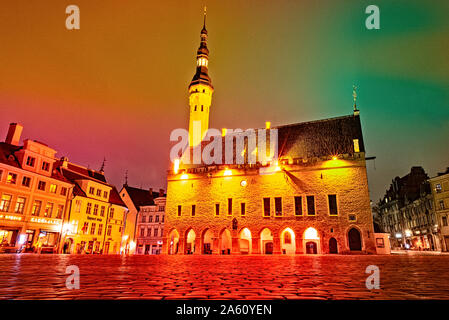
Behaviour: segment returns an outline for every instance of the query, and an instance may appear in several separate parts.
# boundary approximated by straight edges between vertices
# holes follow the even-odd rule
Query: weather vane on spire
[[[204,23],[203,24],[205,29],[206,23],[207,8],[205,4],[204,9]]]
[[[357,108],[357,102],[356,104],[357,98],[357,91],[358,87],[355,85],[353,85],[353,95],[352,93],[354,103],[353,106],[354,110],[354,114],[358,114],[359,110]]]

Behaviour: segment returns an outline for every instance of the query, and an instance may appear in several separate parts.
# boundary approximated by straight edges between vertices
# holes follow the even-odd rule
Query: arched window
[[[284,243],[287,244],[291,244],[291,236],[290,232],[284,232]]]
[[[203,105],[201,105],[201,111],[203,111]]]
[[[197,111],[197,105],[195,105],[194,110],[195,111]]]

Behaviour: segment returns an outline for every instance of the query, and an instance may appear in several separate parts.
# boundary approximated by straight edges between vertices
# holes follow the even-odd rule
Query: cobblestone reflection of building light
[[[232,176],[232,170],[227,169],[225,170],[223,175],[226,176]]]

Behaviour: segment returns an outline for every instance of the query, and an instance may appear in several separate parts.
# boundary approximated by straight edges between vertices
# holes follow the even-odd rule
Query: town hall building
[[[187,164],[178,160],[172,169],[168,171],[167,182],[166,217],[162,253],[167,254],[321,254],[376,253],[368,186],[364,143],[359,112],[354,102],[354,111],[349,115],[327,119],[272,127],[266,123],[267,140],[276,130],[278,151],[277,157],[261,162],[249,163],[249,155],[260,151],[260,143],[251,150],[247,136],[241,154],[245,161],[239,164],[226,162],[207,164],[203,161],[199,164]],[[189,152],[195,148],[203,148],[209,123],[209,116],[214,88],[208,73],[207,31],[205,23],[201,32],[201,43],[197,53],[197,63],[196,72],[189,86],[190,121],[189,126]],[[193,134],[195,123],[201,123],[200,136]],[[232,156],[235,160],[241,153],[234,147]],[[224,141],[228,138],[225,130],[220,137]]]

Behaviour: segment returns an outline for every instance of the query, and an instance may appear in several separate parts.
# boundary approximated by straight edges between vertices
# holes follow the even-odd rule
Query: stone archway
[[[329,253],[332,254],[338,254],[338,247],[337,240],[333,237],[332,236],[329,240]]]
[[[239,241],[240,253],[243,254],[248,254],[252,253],[252,239],[250,230],[247,228],[245,228],[241,230],[239,234]]]
[[[349,247],[350,251],[361,251],[362,249],[361,235],[358,229],[357,229],[353,227],[348,232],[348,239]]]
[[[202,241],[202,253],[205,254],[212,254],[213,250],[213,239],[214,235],[211,229],[207,229],[203,232]]]
[[[260,233],[260,241],[261,253],[266,254],[272,254],[273,252],[273,235],[270,229],[266,228],[264,228]]]
[[[227,229],[223,229],[221,233],[220,232],[219,244],[220,242],[219,248],[220,246],[220,254],[230,254],[232,249],[232,237],[231,232]]]
[[[196,234],[193,229],[188,229],[190,230],[186,233],[185,248],[185,254],[191,254],[195,253],[196,248],[195,247]]]
[[[168,238],[168,254],[176,254],[178,253],[179,245],[179,234],[177,230],[175,229],[174,229],[169,233]]]
[[[281,252],[284,254],[295,254],[296,252],[296,239],[294,231],[290,228],[286,228],[281,232],[280,236],[281,240]]]

